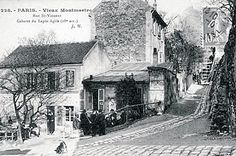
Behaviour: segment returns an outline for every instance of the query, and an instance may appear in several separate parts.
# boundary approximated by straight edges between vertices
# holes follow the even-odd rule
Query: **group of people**
[[[106,125],[105,116],[102,111],[101,108],[98,112],[94,110],[90,117],[87,115],[86,110],[83,110],[83,111],[80,116],[79,121],[80,119],[79,124],[80,125],[79,128],[83,130],[84,135],[89,135],[96,136],[98,134],[99,136],[104,135],[105,135],[105,131]],[[75,125],[78,125],[78,118],[79,117],[75,118],[73,125],[74,128],[78,128],[79,127]]]
[[[105,135],[106,129],[106,127],[113,127],[117,125],[124,124],[126,121],[126,115],[125,111],[122,111],[120,115],[117,114],[114,110],[115,109],[111,109],[109,113],[105,115],[100,108],[98,111],[94,110],[90,116],[87,114],[86,110],[83,110],[79,118],[79,115],[76,115],[74,120],[73,123],[73,128],[76,129],[80,129],[82,130],[84,135],[90,135],[95,136],[98,134],[99,136],[104,135]]]

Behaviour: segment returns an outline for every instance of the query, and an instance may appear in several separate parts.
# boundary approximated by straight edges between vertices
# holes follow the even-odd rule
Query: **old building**
[[[110,112],[111,106],[109,106],[109,104],[112,100],[115,105],[114,110],[116,110],[116,108],[120,108],[121,107],[116,107],[115,96],[115,87],[118,82],[123,78],[125,77],[125,74],[129,75],[133,74],[134,79],[137,83],[139,90],[140,103],[144,103],[144,101],[147,102],[148,92],[147,93],[148,87],[149,79],[147,67],[151,64],[149,63],[125,63],[118,65],[107,71],[107,72],[96,75],[91,76],[90,78],[86,79],[83,81],[84,87],[86,90],[86,109],[90,110],[95,109],[95,110],[102,109],[106,112]]]
[[[11,53],[1,64],[1,72],[12,69],[18,69],[19,72],[24,72],[25,75],[24,80],[29,88],[37,84],[42,85],[43,90],[50,90],[55,96],[53,103],[46,105],[48,110],[50,110],[53,114],[53,119],[55,128],[62,126],[66,124],[72,125],[72,121],[74,117],[75,113],[79,113],[80,111],[84,109],[85,94],[82,83],[81,84],[82,80],[92,74],[98,74],[105,71],[109,70],[111,64],[109,59],[101,44],[97,41],[90,41],[90,42],[58,44],[38,46],[20,46]],[[31,70],[33,67],[38,69],[42,67],[46,68],[39,74],[35,74],[35,70]],[[36,105],[38,105],[37,98],[32,101]],[[2,95],[3,96],[8,94]]]
[[[154,65],[147,63],[141,62],[143,63],[123,63],[114,67],[106,72],[96,75],[84,80],[83,82],[86,93],[85,104],[86,102],[86,109],[91,111],[92,110],[103,109],[106,113],[113,109],[122,108],[119,106],[117,106],[115,96],[115,90],[117,83],[127,75],[132,75],[137,84],[139,97],[137,104],[156,103],[152,105],[148,105],[148,107],[153,107],[158,109],[156,104],[161,101],[161,111],[164,111],[164,107],[165,108],[176,102],[177,98],[178,89],[177,88],[177,81],[176,76],[173,72],[173,67],[171,63],[163,63]],[[111,106],[112,103],[115,106]]]
[[[90,14],[91,25],[91,39],[95,38],[104,43],[104,47],[108,53],[108,55],[112,62],[115,66],[106,72],[96,75],[91,75],[91,77],[83,81],[86,92],[86,96],[85,101],[86,105],[86,109],[90,110],[95,109],[102,109],[106,112],[114,108],[120,108],[120,106],[116,106],[115,95],[115,85],[127,74],[132,74],[134,79],[137,83],[139,96],[138,103],[153,103],[162,102],[162,112],[164,107],[176,102],[177,85],[176,76],[172,71],[172,67],[171,63],[165,63],[164,39],[165,40],[164,32],[167,25],[158,13],[156,9],[157,5],[155,0],[153,6],[151,6],[146,1],[138,0],[102,0],[100,4],[94,8]],[[112,102],[114,106],[110,106]]]
[[[152,63],[154,60],[160,63],[165,62],[164,45],[164,29],[167,25],[163,20],[156,10],[156,1],[152,7],[146,2],[142,0],[103,0],[99,5],[94,8],[90,14],[91,26],[91,39],[95,38],[103,42],[110,58],[111,58],[113,64],[125,62],[148,62]],[[153,53],[156,53],[157,59],[154,59],[153,58]]]

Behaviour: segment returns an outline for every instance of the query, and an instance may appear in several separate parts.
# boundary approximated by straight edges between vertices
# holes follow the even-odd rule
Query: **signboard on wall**
[[[203,42],[204,46],[209,46],[224,45],[226,42],[228,38],[228,32],[230,25],[230,21],[227,15],[218,8],[216,7],[206,7],[204,8],[203,9]]]
[[[150,90],[159,90],[163,91],[164,89],[164,76],[162,74],[158,74],[156,75],[152,74],[151,76],[150,74]]]

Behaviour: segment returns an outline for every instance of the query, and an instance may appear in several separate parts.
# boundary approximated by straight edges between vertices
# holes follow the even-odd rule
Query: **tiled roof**
[[[110,70],[104,73],[95,76],[94,75],[92,79],[85,79],[84,82],[117,82],[121,80],[121,79],[125,77],[125,74],[129,75],[133,74],[135,81],[140,82],[148,82],[149,79],[147,67],[151,65],[150,63],[125,63],[118,65],[114,67]]]
[[[84,80],[83,83],[95,82],[104,83],[114,83],[119,81],[126,76],[125,75],[125,74],[129,75],[133,74],[133,76],[136,82],[148,82],[149,80],[148,68],[165,69],[169,71],[172,71],[173,66],[172,63],[162,63],[155,66],[152,66],[151,63],[141,62],[143,63],[125,63],[118,65],[114,67],[110,70],[104,73],[97,75],[93,76],[91,80],[90,78]]]
[[[119,65],[113,67],[112,70],[115,71],[125,71],[123,72],[132,71],[146,71],[148,66],[151,66],[151,63],[143,62],[139,62],[141,63],[123,63]]]
[[[30,66],[43,65],[50,65],[71,64],[78,64],[82,63],[83,59],[94,45],[95,45],[96,41],[89,41],[91,42],[71,43],[57,44],[38,46],[20,46],[16,49],[7,57],[0,63],[0,67],[4,68],[5,67],[13,67],[11,66],[18,67]]]
[[[108,76],[102,75],[94,77],[91,80],[89,79],[84,80],[84,82],[104,82],[108,83],[117,82],[124,78],[125,76],[125,72],[124,74],[118,75],[113,75],[115,76],[110,75]],[[148,72],[143,72],[141,73],[132,73],[134,74],[133,76],[135,81],[138,82],[148,82],[149,79]],[[127,75],[131,75],[131,73],[130,73]]]

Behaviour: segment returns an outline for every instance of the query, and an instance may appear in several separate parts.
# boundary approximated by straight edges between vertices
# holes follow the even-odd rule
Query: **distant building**
[[[167,25],[163,20],[156,10],[156,3],[152,6],[142,0],[103,0],[90,12],[91,28],[91,39],[95,39],[95,38],[104,43],[105,48],[107,51],[109,56],[114,64],[119,64],[123,62],[146,62],[153,63],[153,61],[157,61],[159,63],[165,62],[164,41],[165,40],[164,33],[164,29]],[[153,59],[153,53],[156,53],[157,59]]]
[[[58,44],[39,46],[38,47],[20,46],[16,49],[0,64],[1,70],[3,72],[9,69],[14,68],[19,69],[19,71],[26,72],[26,77],[25,82],[31,86],[36,82],[42,82],[44,87],[49,90],[53,91],[57,98],[63,99],[61,101],[57,101],[52,104],[48,104],[47,109],[53,111],[53,118],[55,122],[55,129],[58,126],[62,126],[68,123],[68,124],[72,125],[72,123],[75,113],[80,113],[81,110],[85,109],[85,92],[81,83],[84,78],[88,77],[93,74],[98,74],[107,71],[112,66],[109,59],[101,44],[96,41],[90,41],[90,42]],[[30,72],[30,69],[34,68],[38,68],[43,67],[47,67],[40,77],[35,74]],[[34,102],[34,104],[38,105],[37,98]],[[58,91],[57,88],[62,88]],[[2,94],[3,96],[8,94]]]

